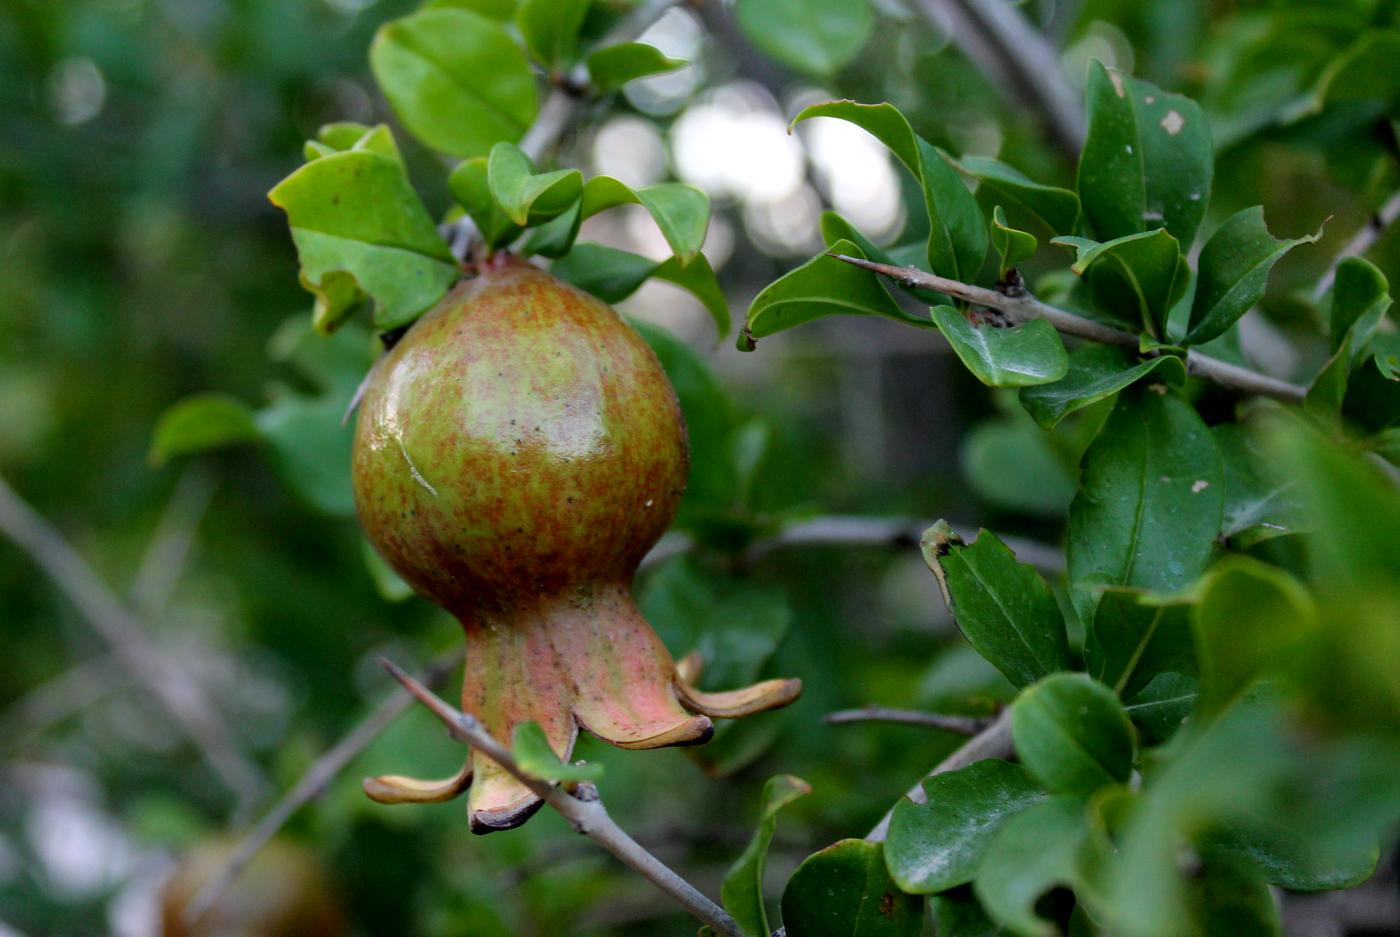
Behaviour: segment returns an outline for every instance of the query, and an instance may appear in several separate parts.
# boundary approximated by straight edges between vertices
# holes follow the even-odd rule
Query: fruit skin
[[[714,732],[709,716],[734,717],[786,704],[800,692],[800,681],[774,680],[728,693],[700,693],[682,678],[666,649],[636,608],[629,589],[637,566],[673,519],[683,492],[689,462],[684,421],[674,392],[651,349],[611,308],[528,263],[500,254],[423,316],[374,367],[360,405],[353,454],[354,495],[361,524],[378,551],[417,591],[456,615],[468,640],[462,707],[507,744],[516,725],[535,720],[561,757],[568,757],[579,727],[624,748],[703,743]],[[469,817],[476,833],[522,824],[539,805],[538,797],[484,756],[475,752],[464,772],[438,783],[386,776],[365,781],[369,796],[386,803],[449,800],[470,785]]]

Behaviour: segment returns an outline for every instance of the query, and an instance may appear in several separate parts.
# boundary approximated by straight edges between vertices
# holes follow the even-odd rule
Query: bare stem
[[[1013,752],[1010,728],[1010,710],[1006,709],[996,719],[937,765],[915,784],[904,796],[918,804],[926,803],[927,799],[923,789],[923,781],[936,775],[957,770],[981,760],[992,758],[1008,758]],[[867,841],[875,842],[882,841],[886,838],[894,810],[893,805],[866,837]]]
[[[1337,266],[1343,261],[1351,257],[1358,257],[1369,251],[1385,232],[1400,216],[1400,191],[1397,191],[1368,219],[1366,223],[1340,251],[1329,268],[1316,285],[1311,296],[1315,302],[1320,300],[1331,287],[1335,279]]]
[[[871,722],[884,722],[937,729],[964,736],[974,736],[987,727],[992,720],[973,717],[876,706],[835,711],[824,717],[826,724],[837,725]]]
[[[931,289],[986,308],[998,310],[1016,323],[1042,318],[1064,334],[1138,352],[1140,347],[1139,337],[1046,303],[1027,293],[1012,295],[946,278],[911,267],[901,267],[839,254],[830,254],[836,259],[888,277],[904,286]],[[1187,353],[1185,361],[1188,372],[1235,390],[1292,403],[1302,402],[1307,389],[1203,354],[1191,348]]]
[[[184,913],[187,922],[192,925],[200,920],[227,890],[253,859],[301,807],[322,794],[332,781],[412,704],[413,696],[395,691],[384,699],[361,721],[322,755],[263,817],[242,838],[225,865],[214,874],[188,904]],[[460,658],[460,652],[453,651],[432,662],[423,672],[423,684],[436,687],[442,683]]]
[[[917,0],[914,7],[927,21],[936,22],[940,15],[948,18],[954,26],[955,40],[992,81],[1009,85],[1043,115],[1052,138],[1062,151],[1072,159],[1077,157],[1086,135],[1086,126],[1080,97],[1067,79],[1060,65],[1058,52],[1046,37],[1028,21],[1015,5],[1004,0]]]
[[[402,685],[446,725],[453,738],[470,745],[491,758],[570,822],[576,831],[592,839],[622,862],[645,877],[700,921],[726,937],[741,937],[741,932],[731,916],[634,840],[613,821],[591,785],[581,785],[576,795],[555,783],[540,780],[525,773],[518,767],[509,751],[486,731],[477,719],[452,707],[390,661],[384,660],[383,664]]]
[[[72,602],[135,678],[137,683],[151,693],[194,744],[212,770],[245,807],[256,801],[267,788],[267,782],[257,767],[240,753],[226,724],[195,681],[152,641],[144,624],[120,600],[61,534],[32,508],[0,478],[0,531],[22,548]]]

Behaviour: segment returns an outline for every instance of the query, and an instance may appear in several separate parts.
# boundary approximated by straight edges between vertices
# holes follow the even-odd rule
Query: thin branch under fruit
[[[396,691],[380,702],[370,713],[318,759],[270,810],[243,837],[223,868],[218,870],[191,900],[184,913],[187,923],[194,925],[216,903],[253,859],[272,839],[300,808],[323,793],[332,781],[412,704],[413,696]],[[441,684],[460,660],[460,652],[454,650],[433,661],[423,672],[423,683],[434,687]]]
[[[741,932],[731,916],[634,840],[613,821],[592,785],[580,785],[576,793],[571,793],[556,783],[539,780],[521,771],[508,749],[486,732],[477,719],[454,708],[390,661],[382,660],[383,665],[406,689],[446,725],[453,738],[473,747],[493,760],[568,820],[576,831],[591,838],[625,864],[645,877],[700,921],[726,937],[741,937]]]
[[[870,706],[863,708],[834,711],[824,716],[824,722],[831,725],[873,722],[883,722],[937,729],[964,736],[974,736],[989,726],[992,720],[974,717],[892,708],[880,706]]]
[[[931,289],[1004,314],[1015,324],[1040,319],[1047,321],[1063,334],[1139,352],[1140,342],[1137,336],[1043,302],[1027,292],[1011,295],[931,274],[913,267],[901,267],[833,253],[833,258],[888,277],[904,286]],[[1284,381],[1205,355],[1191,348],[1186,354],[1185,363],[1188,372],[1234,390],[1299,404],[1307,393],[1305,387]]]

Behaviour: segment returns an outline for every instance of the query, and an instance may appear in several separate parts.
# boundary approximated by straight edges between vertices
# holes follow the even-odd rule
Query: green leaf
[[[1188,332],[1184,340],[1188,344],[1201,344],[1221,335],[1263,297],[1270,271],[1281,257],[1297,245],[1317,242],[1320,233],[1293,239],[1276,239],[1267,231],[1261,206],[1241,210],[1224,222],[1205,244],[1199,259],[1197,285],[1190,316]]]
[[[581,226],[581,202],[575,201],[567,210],[552,219],[532,228],[519,249],[523,256],[538,255],[554,259],[562,258],[573,248]]]
[[[1221,536],[1233,545],[1245,548],[1271,538],[1295,532],[1301,528],[1301,509],[1294,480],[1260,471],[1264,458],[1250,431],[1239,423],[1224,423],[1211,428],[1223,461],[1225,490]]]
[[[1168,672],[1194,674],[1196,670],[1195,645],[1188,605],[1133,590],[1109,589],[1102,594],[1086,636],[1084,652],[1087,672],[1126,699],[1139,692],[1157,675]]]
[[[991,232],[991,242],[998,258],[998,271],[1000,275],[1033,256],[1038,248],[1037,239],[1031,234],[1008,226],[1002,206],[996,205],[993,212]]]
[[[875,315],[910,324],[931,327],[931,322],[911,316],[899,306],[876,274],[836,259],[824,252],[765,287],[754,299],[747,312],[747,328],[739,341],[743,350],[747,338],[758,339],[830,315]],[[829,247],[829,253],[860,257],[864,254],[857,245],[848,241],[839,241]]]
[[[148,458],[153,465],[161,466],[173,458],[233,444],[258,442],[261,438],[253,413],[247,405],[233,397],[218,393],[206,393],[189,396],[168,408],[157,421]]]
[[[1085,216],[1100,240],[1108,241],[1164,226],[1181,245],[1192,244],[1209,203],[1214,157],[1207,119],[1195,102],[1183,96],[1165,93],[1153,85],[1096,62],[1091,62],[1086,92],[1089,127],[1078,170],[1078,190]]]
[[[1192,623],[1197,640],[1200,669],[1202,716],[1211,717],[1226,709],[1255,679],[1269,670],[1314,629],[1318,613],[1306,588],[1285,571],[1245,556],[1230,556],[1214,567],[1204,583]]]
[[[781,907],[787,937],[917,937],[923,928],[923,898],[903,894],[888,876],[880,844],[848,838],[809,856],[794,873],[783,893]]]
[[[936,274],[964,282],[972,282],[981,268],[989,246],[987,222],[975,198],[940,152],[915,134],[904,115],[890,103],[868,105],[842,100],[808,106],[793,119],[793,125],[815,117],[831,117],[855,124],[875,136],[903,163],[921,185],[930,223],[928,246],[929,269]]]
[[[517,0],[428,0],[422,6],[426,8],[448,7],[465,9],[491,18],[504,21],[512,19],[515,13]]]
[[[951,161],[955,169],[979,181],[979,187],[1026,210],[1053,235],[1070,235],[1076,233],[1080,210],[1080,202],[1077,194],[1067,189],[1035,182],[1013,167],[994,159],[964,155],[961,159]]]
[[[1046,799],[1046,792],[1020,767],[998,759],[985,759],[958,770],[935,775],[923,783],[927,803],[919,804],[906,798],[895,806],[885,846],[885,861],[894,880],[903,891],[913,894],[934,894],[975,880],[987,847],[1012,818]]]
[[[607,94],[636,79],[671,71],[684,66],[686,61],[668,57],[653,46],[638,42],[624,42],[593,51],[587,56],[587,66],[592,87],[597,94]]]
[[[998,509],[1047,518],[1064,519],[1078,487],[1075,468],[1056,447],[1055,440],[1028,419],[1009,416],[984,421],[973,428],[964,439],[960,460],[963,477],[977,497]]]
[[[1096,304],[1135,331],[1140,331],[1161,339],[1166,337],[1167,321],[1171,308],[1182,296],[1189,282],[1189,269],[1180,253],[1178,241],[1169,231],[1160,228],[1099,243],[1080,238],[1058,238],[1053,242],[1077,248],[1077,259],[1071,270],[1085,279]]]
[[[449,188],[456,202],[461,205],[476,224],[486,245],[492,249],[508,244],[520,235],[522,229],[513,222],[492,193],[489,181],[489,166],[487,157],[475,157],[464,161],[454,168],[448,179]]]
[[[936,576],[951,614],[971,645],[1017,687],[1029,685],[1047,674],[1066,669],[1068,658],[1066,630],[1059,606],[1042,577],[1033,567],[1017,562],[1012,552],[993,534],[983,529],[972,544],[965,544],[943,520],[926,530],[920,542],[926,563]]]
[[[1378,269],[1362,258],[1346,258],[1338,265],[1332,296],[1330,328],[1333,353],[1310,387],[1304,402],[1305,411],[1327,422],[1335,422],[1340,418],[1346,401],[1352,373],[1364,360],[1384,314],[1391,304],[1386,278]]]
[[[866,259],[898,266],[906,265],[902,260],[873,243],[866,235],[838,213],[829,210],[822,213],[820,225],[823,241],[834,254],[834,244],[843,240],[855,243]],[[900,284],[901,289],[924,302],[933,305],[951,303],[950,297],[932,290]],[[914,264],[923,264],[924,245],[908,245],[913,247],[919,256],[915,257]]]
[[[312,399],[287,392],[278,396],[271,405],[258,413],[257,418],[260,433],[269,445],[269,454],[281,478],[301,498],[322,514],[346,518],[354,513],[350,474],[353,427],[341,422],[350,395],[328,394]]]
[[[663,183],[635,190],[614,178],[606,176],[595,176],[585,183],[582,195],[582,219],[587,219],[609,208],[624,204],[640,204],[647,210],[681,263],[686,265],[698,255],[704,243],[710,216],[710,201],[708,195],[695,186],[683,183]]]
[[[599,764],[573,764],[562,761],[550,745],[543,729],[535,721],[525,721],[515,726],[512,737],[511,752],[521,772],[540,781],[597,781],[603,776],[603,766]]]
[[[1151,374],[1174,387],[1184,386],[1187,375],[1184,363],[1176,356],[1164,355],[1143,360],[1124,350],[1102,345],[1085,345],[1069,353],[1066,375],[1058,382],[1023,388],[1020,392],[1020,401],[1029,414],[1044,428],[1052,429],[1068,414],[1103,400]]]
[[[454,156],[465,158],[487,154],[496,141],[518,141],[537,115],[535,81],[524,54],[499,22],[463,8],[435,7],[387,23],[378,30],[370,49],[370,63],[378,84],[403,124],[428,146]]]
[[[520,0],[515,15],[515,23],[532,58],[552,72],[559,73],[574,63],[577,57],[580,31],[593,0]]]
[[[784,806],[809,793],[812,789],[806,782],[791,775],[777,775],[765,784],[762,797],[763,805],[758,828],[745,850],[726,875],[721,887],[721,896],[724,907],[733,916],[745,937],[768,937],[771,933],[763,894],[763,880],[768,850],[776,827],[777,814]]]
[[[950,306],[934,306],[931,311],[931,317],[964,365],[985,385],[997,387],[1019,387],[1055,382],[1067,374],[1068,356],[1055,328],[1046,321],[1037,319],[1009,328],[999,327],[987,321],[975,324],[969,316]]]
[[[679,259],[674,257],[659,263],[632,253],[593,243],[580,243],[551,267],[551,272],[611,304],[627,298],[649,278],[660,279],[685,289],[700,300],[712,317],[721,338],[728,333],[731,325],[727,300],[711,266],[703,254],[687,265],[682,265]]]
[[[1185,723],[1194,709],[1199,695],[1199,681],[1194,677],[1179,673],[1166,672],[1155,677],[1138,693],[1126,701],[1125,710],[1147,741],[1157,744],[1166,741]]]
[[[799,71],[816,76],[830,76],[855,58],[870,37],[874,27],[874,18],[868,0],[738,0],[735,12],[739,28],[750,42],[763,53]]]
[[[1211,836],[1211,844],[1242,856],[1271,883],[1290,890],[1306,892],[1349,888],[1360,884],[1374,874],[1379,858],[1379,849],[1374,840],[1361,847],[1337,848],[1335,844],[1322,841],[1271,816],[1242,811],[1227,821],[1224,828]]]
[[[493,197],[514,224],[521,226],[555,217],[570,208],[581,196],[583,183],[582,174],[573,168],[537,174],[529,157],[514,144],[502,141],[491,149],[487,167],[488,186]]]
[[[1134,749],[1131,725],[1121,703],[1109,688],[1080,674],[1057,673],[1021,692],[1011,710],[1012,737],[1017,754],[1025,768],[1052,792],[1085,796],[1108,784],[1126,781],[1131,773]]]
[[[373,298],[375,326],[383,331],[406,324],[434,304],[461,275],[456,263],[397,160],[375,152],[354,150],[325,156],[301,167],[269,192],[271,202],[286,211],[300,259],[303,285],[317,295],[316,320],[325,332],[337,323],[357,290]]]
[[[1400,31],[1393,29],[1365,30],[1350,46],[1330,61],[1314,87],[1311,111],[1319,111],[1329,102],[1372,100],[1393,104],[1400,98],[1400,81],[1395,74],[1393,65],[1400,55]]]
[[[381,124],[372,127],[352,122],[337,122],[324,125],[319,129],[317,141],[308,141],[306,156],[308,162],[319,157],[350,150],[363,150],[389,157],[402,164],[402,158],[392,134],[387,125]]]
[[[1203,849],[1199,875],[1193,878],[1186,889],[1185,902],[1189,918],[1195,926],[1194,931],[1211,937],[1229,937],[1246,934],[1262,937],[1277,937],[1282,934],[1278,907],[1264,880],[1251,863],[1229,853]]]
[[[1048,800],[1014,817],[993,841],[983,857],[980,873],[974,885],[974,892],[987,914],[1018,935],[1029,937],[1055,937],[1057,929],[1035,913],[1036,904],[1040,897],[1056,886],[1072,886],[1078,883],[1077,857],[1088,833],[1083,803],[1075,799],[1062,797]]]
[[[1161,386],[1124,391],[1081,463],[1081,488],[1071,508],[1067,552],[1069,578],[1081,617],[1088,618],[1094,602],[1090,590],[1096,586],[1135,586],[1166,593],[1183,588],[1204,570],[1222,522],[1224,492],[1223,467],[1212,435],[1192,406]]]
[[[964,886],[931,897],[929,901],[935,933],[939,935],[954,935],[958,937],[1007,937],[1006,929],[986,914],[970,886]]]
[[[389,602],[403,602],[411,598],[416,594],[412,586],[400,577],[378,553],[368,540],[361,540],[361,553],[362,559],[380,597]]]

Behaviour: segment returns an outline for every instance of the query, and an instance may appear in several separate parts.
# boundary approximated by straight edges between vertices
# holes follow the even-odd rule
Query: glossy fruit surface
[[[675,516],[685,484],[688,461],[684,423],[674,392],[650,348],[611,308],[529,264],[503,255],[457,287],[415,325],[375,367],[362,400],[355,439],[353,474],[358,516],[373,545],[416,590],[459,617],[468,640],[462,709],[477,716],[498,739],[508,742],[515,725],[530,719],[540,724],[558,753],[567,757],[579,726],[614,744],[633,749],[703,742],[713,733],[709,716],[735,716],[787,703],[801,688],[797,681],[773,681],[729,694],[702,694],[678,677],[675,663],[631,600],[634,570]],[[473,829],[483,831],[519,825],[539,804],[528,790],[481,755],[455,778],[436,783],[387,776],[366,782],[371,796],[387,802],[441,800],[471,786],[469,808]]]

